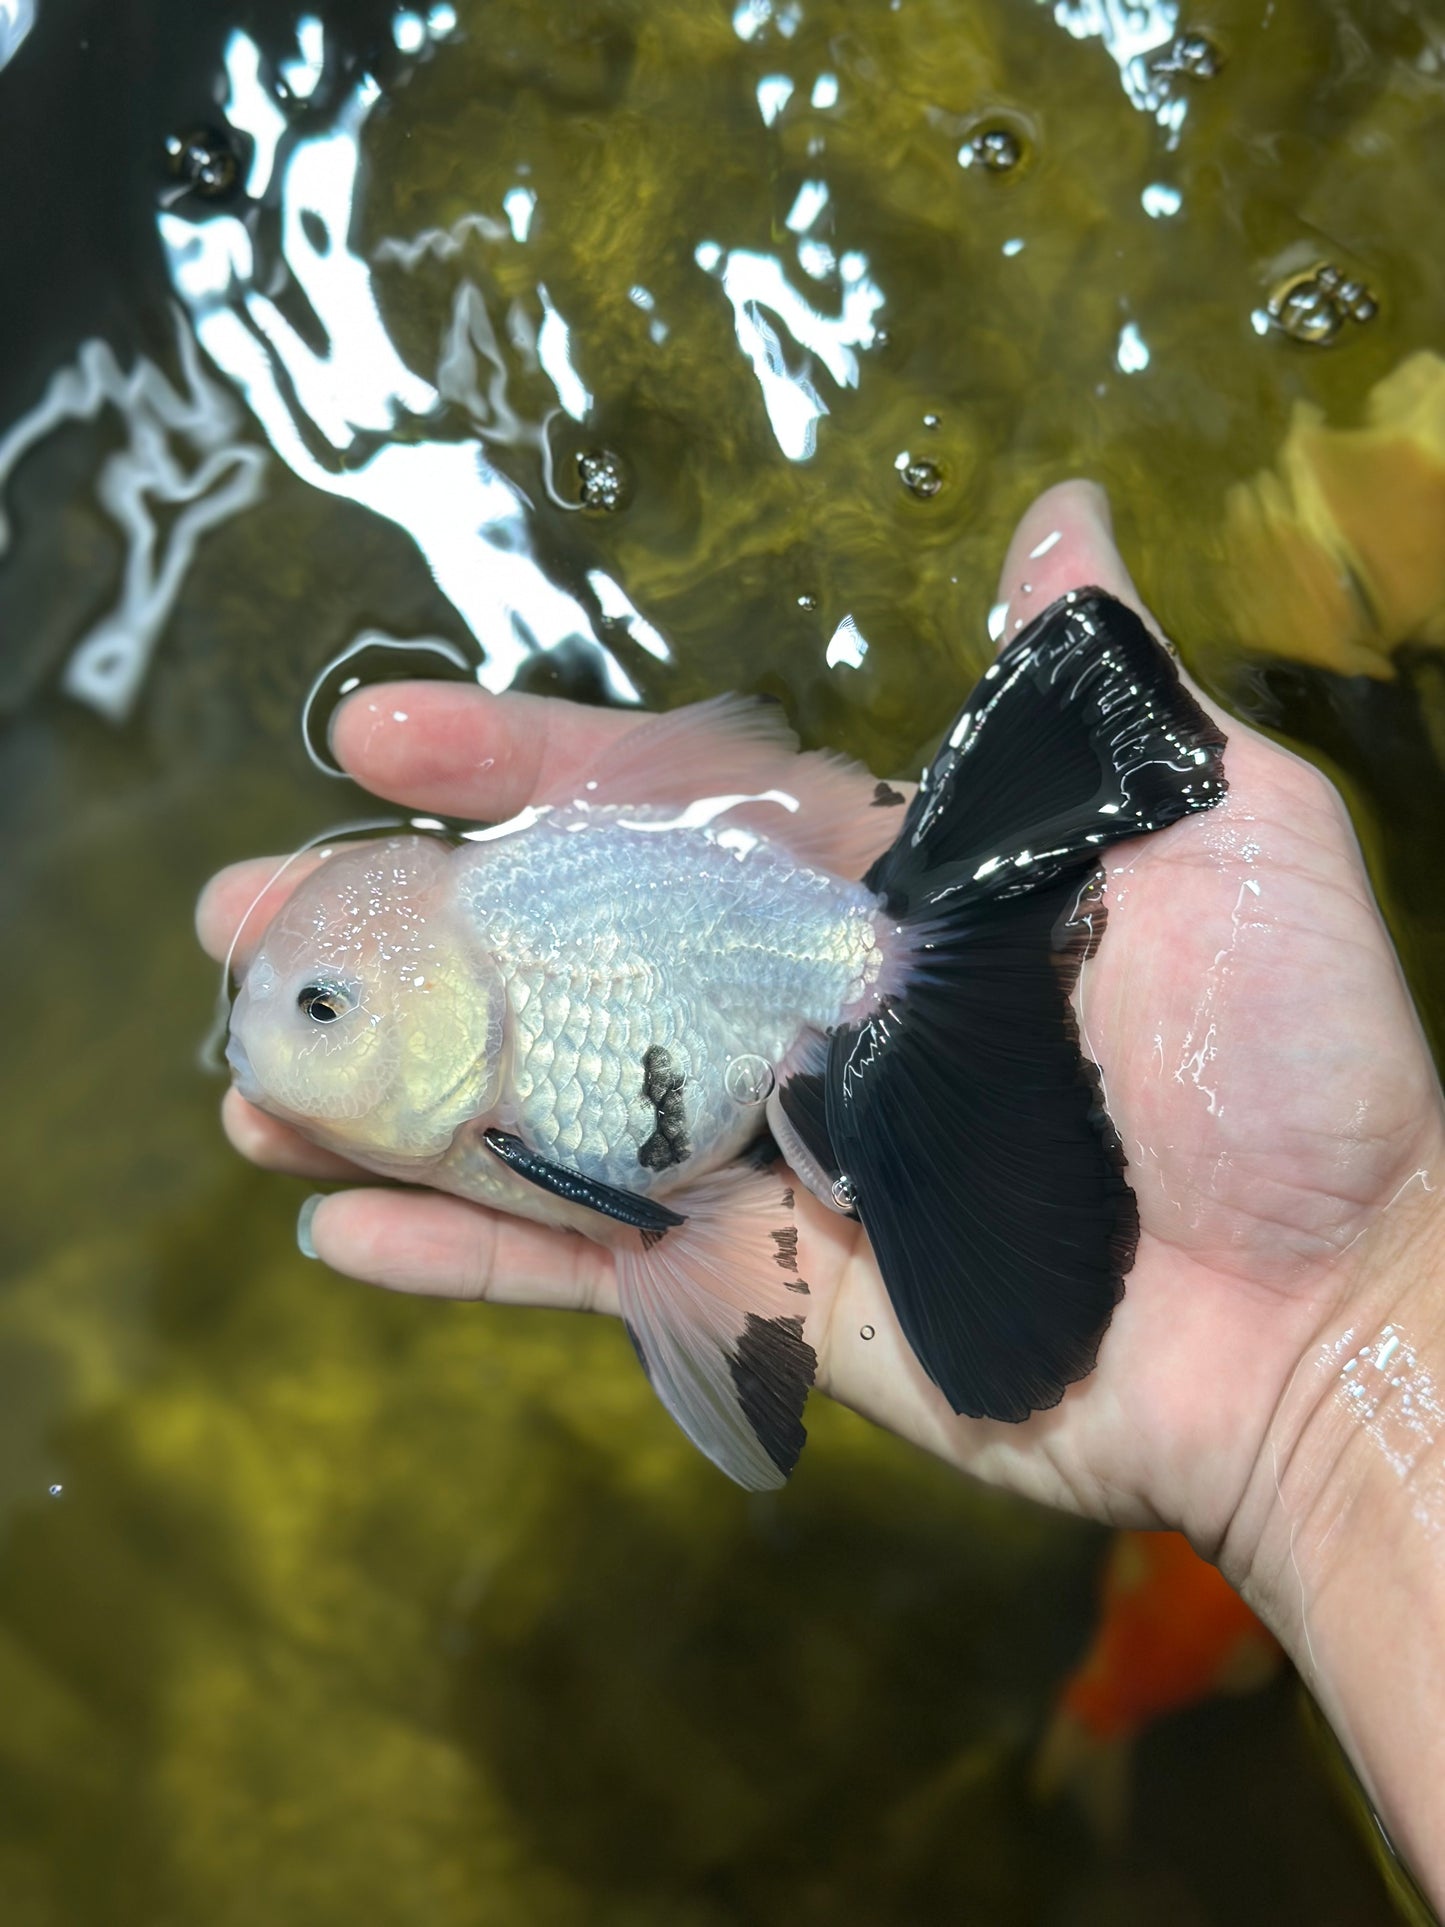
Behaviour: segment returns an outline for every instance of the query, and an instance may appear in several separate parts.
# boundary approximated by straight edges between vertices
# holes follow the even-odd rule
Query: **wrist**
[[[1221,1565],[1286,1648],[1348,1750],[1388,1829],[1438,1903],[1445,1897],[1445,1198],[1436,1167],[1420,1174],[1351,1254],[1352,1272],[1335,1281],[1335,1292],[1279,1403],[1247,1490],[1221,1552]]]

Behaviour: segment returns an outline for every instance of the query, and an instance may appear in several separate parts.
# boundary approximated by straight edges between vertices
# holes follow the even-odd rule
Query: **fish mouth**
[[[231,1071],[234,1086],[247,1101],[255,1104],[260,1102],[261,1092],[244,1045],[233,1031],[228,1039],[225,1056]]]

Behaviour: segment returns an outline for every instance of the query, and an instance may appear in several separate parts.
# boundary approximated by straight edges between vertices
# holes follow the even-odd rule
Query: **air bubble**
[[[629,481],[626,468],[619,456],[610,449],[581,450],[575,458],[577,471],[579,505],[585,510],[597,513],[613,513],[624,507],[629,491]]]
[[[754,1107],[765,1102],[772,1093],[776,1082],[773,1069],[766,1059],[754,1054],[742,1054],[731,1059],[727,1065],[724,1081],[729,1096],[734,1102],[744,1106]]]
[[[1309,345],[1325,346],[1336,340],[1347,322],[1366,323],[1378,313],[1378,303],[1372,291],[1360,280],[1347,277],[1334,263],[1323,262],[1302,273],[1289,276],[1274,289],[1267,302],[1267,321],[1293,339]]]
[[[914,459],[905,454],[895,464],[903,486],[915,497],[927,499],[936,495],[943,486],[943,474],[936,464],[926,459]]]
[[[1181,75],[1191,79],[1207,80],[1216,77],[1224,64],[1224,56],[1216,43],[1203,33],[1192,31],[1177,36],[1151,64],[1156,73]]]
[[[958,155],[959,164],[965,167],[978,166],[991,173],[1007,173],[1018,167],[1024,157],[1024,147],[1020,137],[1009,128],[995,126],[979,130],[960,149]]]
[[[875,1328],[871,1324],[860,1327],[860,1338],[866,1342],[872,1340],[875,1336]]]
[[[819,599],[816,594],[808,593],[801,593],[796,598],[796,604],[799,609],[810,612],[816,610],[819,605]]]
[[[852,1211],[856,1204],[856,1189],[850,1176],[846,1173],[840,1173],[831,1186],[831,1195],[833,1203],[842,1211]]]
[[[226,134],[212,126],[199,125],[165,139],[166,168],[171,177],[204,198],[221,200],[235,190],[239,177],[239,160],[234,147]]]

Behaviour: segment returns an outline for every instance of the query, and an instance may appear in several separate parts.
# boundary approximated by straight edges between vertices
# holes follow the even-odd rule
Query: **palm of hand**
[[[1182,1523],[1202,1542],[1218,1544],[1290,1374],[1351,1281],[1344,1255],[1428,1156],[1439,1113],[1423,1043],[1338,796],[1310,767],[1236,726],[1225,758],[1231,793],[1219,811],[1118,851],[1107,866],[1108,934],[1084,973],[1076,1001],[1086,1050],[1102,1066],[1108,1107],[1123,1140],[1142,1216],[1139,1252],[1095,1371],[1054,1410],[1017,1428],[956,1420],[897,1338],[875,1363],[857,1330],[888,1317],[880,1280],[861,1237],[839,1253],[828,1360],[833,1393],[967,1468],[1040,1497],[1122,1523]]]
[[[1222,1537],[1282,1391],[1329,1309],[1351,1288],[1346,1252],[1425,1158],[1440,1121],[1428,1060],[1338,797],[1311,769],[1233,724],[1226,759],[1231,794],[1218,811],[1112,853],[1108,866],[1109,935],[1085,971],[1077,1000],[1085,1048],[1102,1067],[1110,1112],[1123,1138],[1141,1211],[1140,1252],[1095,1371],[1055,1409],[1018,1427],[956,1419],[899,1334],[865,1237],[799,1188],[801,1256],[814,1293],[810,1330],[824,1388],[866,1415],[981,1475],[1112,1520],[1181,1524],[1207,1543]],[[608,1255],[585,1240],[501,1220],[449,1197],[369,1191],[335,1200],[312,1227],[322,1256],[353,1275],[408,1290],[616,1310]],[[477,720],[456,709],[457,743],[436,732],[430,759],[376,731],[340,730],[340,748],[359,779],[416,807],[497,816],[528,802],[526,741],[491,708],[491,778],[478,782]],[[1027,569],[1038,608],[1068,587],[1093,582],[1138,603],[1091,492],[1072,484],[1041,499],[1022,523],[1004,571],[1005,600],[1040,536],[1059,531],[1045,562]],[[234,1141],[260,1163],[322,1177],[359,1176],[230,1095],[226,1121]],[[254,865],[216,882],[201,907],[202,936],[221,954],[255,889]],[[552,706],[557,755],[622,722]]]

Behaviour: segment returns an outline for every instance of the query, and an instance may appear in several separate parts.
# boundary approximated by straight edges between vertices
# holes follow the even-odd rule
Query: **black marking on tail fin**
[[[660,1238],[668,1229],[685,1223],[685,1217],[660,1204],[636,1194],[592,1179],[553,1163],[528,1148],[520,1137],[490,1128],[482,1134],[487,1148],[521,1177],[552,1194],[640,1230],[646,1238]]]
[[[825,1080],[825,1138],[834,1166],[846,1170],[899,1322],[920,1361],[960,1414],[1017,1421],[1057,1403],[1067,1385],[1090,1372],[1137,1247],[1139,1217],[1096,1067],[1082,1057],[1069,997],[1080,966],[1103,934],[1098,861],[1107,844],[1164,827],[1223,798],[1222,735],[1181,683],[1175,665],[1134,612],[1098,590],[1080,590],[1055,603],[1003,651],[976,688],[910,806],[897,841],[866,878],[913,933],[918,948],[904,989],[863,1024],[833,1034]],[[804,1088],[795,1101],[806,1117],[813,1094]]]
[[[913,800],[896,843],[871,868],[867,880],[900,916],[919,910],[923,899],[999,897],[1038,887],[1071,872],[1086,873],[1109,843],[1159,828],[1219,802],[1226,788],[1222,766],[1225,738],[1183,686],[1174,663],[1133,611],[1098,589],[1082,589],[1053,604],[1005,649],[979,682]]]

